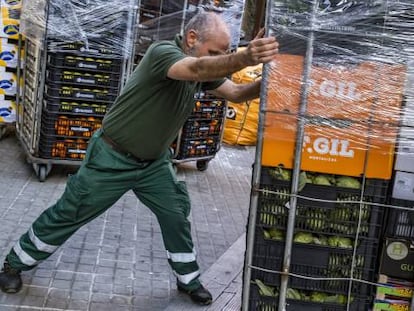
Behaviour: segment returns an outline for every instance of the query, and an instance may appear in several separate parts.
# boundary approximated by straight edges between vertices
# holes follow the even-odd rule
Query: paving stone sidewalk
[[[158,223],[148,209],[139,202],[131,192],[126,194],[108,211],[79,230],[51,257],[36,268],[23,274],[24,286],[21,292],[14,295],[0,294],[0,311],[24,310],[113,311],[163,310],[182,302],[197,311],[201,308],[189,305],[187,300],[176,291],[175,279],[168,265]],[[191,214],[193,235],[203,276],[217,298],[210,310],[237,310],[239,306],[237,295],[241,295],[241,256],[228,275],[233,275],[218,287],[214,284],[215,276],[223,265],[216,262],[236,253],[244,252],[243,245],[249,206],[251,170],[254,159],[254,147],[236,147],[223,145],[205,172],[197,171],[194,161],[178,164],[178,178],[186,181],[193,205]],[[59,198],[64,189],[67,176],[76,170],[76,166],[64,166],[54,165],[45,182],[39,182],[31,165],[26,162],[26,156],[13,132],[0,140],[0,263],[22,233],[26,231],[34,219],[45,209]]]

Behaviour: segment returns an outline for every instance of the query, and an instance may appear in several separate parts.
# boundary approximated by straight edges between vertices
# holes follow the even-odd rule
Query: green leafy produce
[[[260,221],[262,224],[271,226],[276,224],[276,217],[274,215],[267,213],[262,213],[264,212],[260,213]]]
[[[331,209],[329,212],[329,217],[332,221],[336,222],[341,221],[339,222],[348,221],[351,219],[352,211],[346,207],[338,207]]]
[[[286,294],[286,298],[289,299],[301,300],[302,296],[300,292],[298,290],[290,288],[288,288]]]
[[[328,242],[328,238],[326,236],[322,235],[314,235],[313,238],[313,243],[317,245],[327,246],[329,245]]]
[[[300,191],[304,188],[307,183],[312,183],[312,180],[308,177],[306,172],[302,171],[301,173],[300,171],[299,178],[298,187],[298,191]]]
[[[328,295],[326,293],[320,292],[312,292],[310,295],[310,301],[315,302],[323,303]]]
[[[261,302],[258,307],[257,310],[260,311],[277,311],[277,307],[275,307],[275,306],[264,303]]]
[[[264,238],[267,239],[271,239],[271,236],[267,229],[263,229]]]
[[[293,242],[300,243],[308,244],[313,243],[314,239],[312,233],[304,232],[297,232],[294,236]]]
[[[353,211],[353,216],[355,219],[359,219],[360,216],[361,218],[361,220],[364,221],[369,220],[371,210],[369,205],[365,204],[362,203],[360,206],[356,206]]]
[[[291,179],[291,170],[282,168],[283,167],[275,167],[269,169],[268,172],[271,177],[278,180],[290,181]]]
[[[325,185],[330,186],[332,185],[330,176],[328,175],[322,174],[318,174],[320,175],[316,175],[313,179],[313,183],[319,185]]]
[[[330,295],[325,298],[325,303],[329,303],[346,304],[347,302],[347,296],[339,294],[335,295]]]
[[[352,239],[345,237],[331,236],[328,238],[328,242],[329,246],[343,248],[351,248],[353,247],[353,243]]]
[[[274,297],[278,296],[277,295],[277,293],[274,287],[266,285],[260,280],[259,279],[255,279],[255,281],[257,285],[259,288],[259,294],[263,296]]]
[[[284,235],[283,231],[275,228],[270,228],[266,229],[263,229],[264,237],[266,239],[278,240],[282,240],[284,239]]]
[[[336,186],[341,187],[347,188],[360,189],[361,187],[361,185],[358,179],[348,176],[340,176],[336,177]]]
[[[323,209],[307,209],[305,213],[306,219],[306,224],[308,228],[312,230],[319,231],[325,228],[325,223],[326,219],[325,212]]]

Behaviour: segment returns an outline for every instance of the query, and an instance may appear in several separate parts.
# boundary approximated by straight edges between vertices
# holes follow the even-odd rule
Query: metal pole
[[[285,246],[280,286],[278,311],[286,311],[286,298],[291,258],[291,254],[294,230],[297,202],[297,196],[299,189],[299,178],[301,167],[302,148],[304,137],[304,127],[306,123],[306,118],[304,117],[307,109],[307,103],[308,93],[310,86],[310,75],[313,57],[314,31],[314,23],[315,15],[318,5],[318,0],[314,0],[311,15],[311,21],[309,37],[308,38],[305,59],[299,111],[297,126],[297,135],[296,139],[294,163],[292,175],[291,193],[288,220],[286,234]]]
[[[256,190],[260,187],[261,164],[261,160],[264,132],[264,126],[265,114],[267,99],[267,94],[266,89],[269,72],[268,64],[264,64],[262,72],[262,77],[259,109],[258,132],[258,137],[256,146],[255,159],[252,175],[252,187],[247,231],[246,240],[246,248],[243,277],[242,304],[242,311],[249,311],[251,269],[253,254],[256,220],[258,197],[259,192]],[[267,0],[267,8],[268,12],[265,17],[268,18],[271,12],[271,0]],[[265,27],[268,32],[270,27]],[[267,26],[267,21],[265,23]]]

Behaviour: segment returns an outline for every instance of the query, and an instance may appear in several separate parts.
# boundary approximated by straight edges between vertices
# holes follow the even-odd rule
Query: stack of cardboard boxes
[[[1,0],[0,33],[0,125],[14,123],[16,119],[16,101],[18,82],[17,76],[18,56],[18,44],[19,24],[21,8],[21,0]]]

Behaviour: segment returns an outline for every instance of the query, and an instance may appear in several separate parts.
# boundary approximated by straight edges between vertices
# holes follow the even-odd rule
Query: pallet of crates
[[[196,161],[196,166],[199,171],[207,170],[209,161],[214,158],[216,154],[220,149],[223,132],[224,119],[225,117],[226,103],[224,99],[220,99],[204,93],[199,93],[196,98],[196,102],[191,115],[187,119],[180,131],[175,142],[170,146],[173,150],[173,163],[177,164],[190,161]]]
[[[400,43],[380,41],[376,32],[387,9],[378,3],[357,3],[347,6],[342,3],[322,3],[310,1],[274,1],[267,4],[274,15],[268,16],[269,28],[275,32],[280,44],[280,53],[273,62],[265,66],[259,137],[258,151],[253,175],[250,216],[249,220],[242,306],[245,310],[371,310],[374,297],[380,247],[387,196],[391,178],[405,72],[404,62],[394,52],[400,48]],[[363,18],[352,13],[364,12]]]
[[[389,209],[387,211],[386,220],[386,224],[382,246],[379,271],[381,273],[378,280],[380,284],[377,288],[377,293],[374,304],[374,310],[412,310],[414,299],[413,295],[414,281],[414,179],[414,121],[414,98],[411,87],[413,82],[414,76],[412,71],[414,63],[408,65],[408,71],[402,116],[401,125],[399,132],[392,183],[392,189],[388,198]]]
[[[18,55],[19,57],[19,50],[18,40],[21,6],[21,1],[8,1],[2,0],[0,7],[1,12],[0,21],[0,105],[0,139],[4,136],[9,128],[13,127],[16,122],[16,105],[19,79],[17,79],[17,68],[19,64]]]
[[[134,25],[136,20],[135,1],[114,1],[110,3],[104,0],[93,0],[82,6],[66,1],[48,2],[50,1],[26,2],[23,12],[23,32],[27,39],[25,45],[26,68],[23,72],[24,81],[23,88],[22,116],[18,133],[26,152],[28,160],[32,165],[40,181],[44,181],[49,173],[53,164],[72,165],[79,165],[85,156],[90,136],[100,127],[104,115],[119,93],[132,67],[132,40],[134,36]]]

